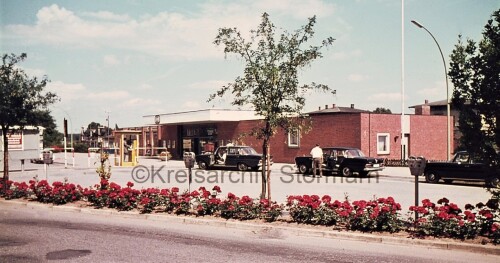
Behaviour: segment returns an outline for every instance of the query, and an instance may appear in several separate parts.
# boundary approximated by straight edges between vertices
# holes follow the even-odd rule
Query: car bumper
[[[365,171],[369,172],[374,171],[381,171],[386,167],[366,167],[362,170]]]

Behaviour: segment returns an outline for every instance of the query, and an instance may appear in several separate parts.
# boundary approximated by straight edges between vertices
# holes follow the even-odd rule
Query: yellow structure
[[[127,130],[121,130],[117,131],[113,131],[113,135],[115,139],[115,143],[118,144],[118,152],[119,158],[115,160],[115,166],[136,166],[138,163],[137,159],[138,153],[138,148],[139,136],[141,135],[141,131]]]

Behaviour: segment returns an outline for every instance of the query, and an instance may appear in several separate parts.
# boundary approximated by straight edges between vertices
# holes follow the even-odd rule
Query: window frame
[[[298,129],[293,129],[288,132],[287,139],[287,144],[289,148],[299,148],[300,146],[300,130]],[[296,143],[292,143],[292,139],[295,139],[296,141]],[[292,138],[292,136],[294,137],[296,138]]]
[[[377,150],[377,154],[383,155],[387,155],[390,154],[390,134],[388,133],[377,133],[377,141],[376,139],[377,144],[376,148]],[[386,150],[381,150],[380,147],[379,142],[380,144],[380,138],[382,138],[385,137],[384,142],[384,144],[386,148]]]

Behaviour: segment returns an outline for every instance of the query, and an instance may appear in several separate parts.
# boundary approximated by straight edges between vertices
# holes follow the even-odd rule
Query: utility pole
[[[105,112],[107,115],[106,119],[107,123],[107,129],[106,136],[107,144],[108,148],[110,148],[109,139],[110,134],[109,119],[109,113],[112,113],[109,111],[105,111]]]

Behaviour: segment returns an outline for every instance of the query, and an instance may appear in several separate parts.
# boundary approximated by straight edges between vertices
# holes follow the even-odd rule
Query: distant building
[[[432,115],[447,116],[447,100],[443,100],[431,102],[425,99],[424,103],[408,107],[415,109],[415,114],[420,115]],[[453,145],[456,147],[452,147],[452,153],[460,144],[460,139],[462,134],[459,130],[459,121],[458,123],[460,111],[453,109],[450,103],[450,117],[454,119],[452,128],[453,130]]]
[[[309,155],[310,150],[317,142],[322,146],[345,146],[359,148],[367,155],[392,159],[406,158],[411,155],[422,155],[429,159],[446,160],[446,143],[447,133],[446,116],[424,114],[420,111],[413,115],[404,115],[404,138],[401,144],[401,114],[377,114],[364,110],[356,109],[352,103],[350,107],[341,107],[334,105],[308,113],[312,120],[312,129],[307,133],[299,131],[286,134],[280,130],[271,140],[271,154],[275,162],[293,163],[295,156]],[[143,116],[147,127],[142,127],[146,131],[156,125],[157,133],[150,142],[154,141],[156,145],[165,145],[174,158],[181,158],[184,151],[192,151],[199,154],[205,151],[213,151],[216,147],[230,143],[250,145],[260,152],[262,143],[248,134],[254,127],[262,126],[262,118],[252,111],[208,109],[204,110],[151,115]]]

